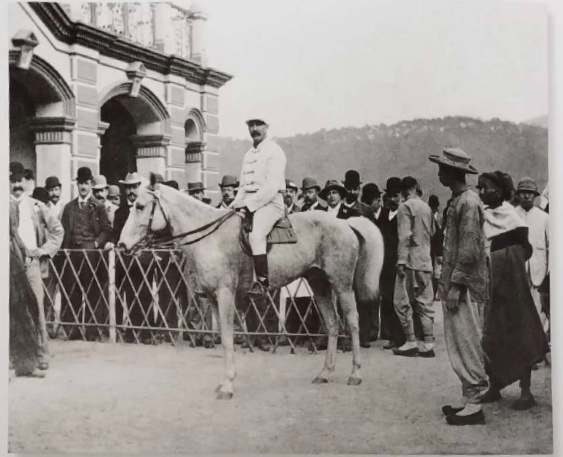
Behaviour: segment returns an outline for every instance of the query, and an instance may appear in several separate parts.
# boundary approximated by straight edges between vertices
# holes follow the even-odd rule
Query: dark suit
[[[303,212],[307,211],[316,210],[326,211],[326,207],[324,207],[320,204],[321,203],[317,201],[311,204],[307,203],[303,204],[300,211]]]
[[[63,324],[70,322],[77,323],[83,320],[87,324],[94,324],[105,325],[109,324],[109,314],[107,306],[107,255],[100,251],[111,238],[111,225],[108,218],[105,206],[91,197],[86,200],[83,209],[79,207],[78,197],[65,205],[61,218],[64,234],[62,248],[76,250],[69,253],[70,264],[67,264],[62,276],[62,281],[67,293],[62,293],[61,308],[61,320]],[[95,325],[84,328],[87,339],[91,340],[102,334],[100,328]],[[74,340],[78,335],[76,326],[68,327],[63,326],[68,336]],[[87,301],[83,317],[81,311],[83,297]],[[62,265],[64,261],[58,261],[57,266]],[[80,284],[86,293],[81,293]]]
[[[398,232],[397,215],[389,221],[389,209],[383,208],[378,219],[378,223],[384,240],[384,260],[380,280],[381,312],[381,338],[393,341],[400,345],[404,344],[405,338],[400,322],[394,308],[394,304],[393,300],[398,256]]]

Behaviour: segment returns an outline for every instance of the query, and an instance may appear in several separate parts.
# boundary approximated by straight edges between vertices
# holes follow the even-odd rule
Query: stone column
[[[158,50],[166,54],[174,54],[174,31],[172,25],[172,19],[173,11],[172,7],[169,3],[161,2],[155,3],[154,18],[154,33],[155,45]]]
[[[71,199],[72,183],[73,178],[71,167],[72,141],[72,132],[76,124],[76,120],[69,117],[42,117],[31,120],[30,125],[35,134],[35,146],[37,166],[36,181],[38,186],[43,186],[47,177],[52,176],[57,176],[62,184],[62,189],[61,200],[66,203]]]
[[[169,137],[162,135],[136,135],[131,138],[137,149],[136,157],[137,161],[137,172],[148,179],[151,173],[158,173],[165,177],[166,166],[167,146],[170,141]]]
[[[186,162],[185,167],[185,178],[187,182],[204,181],[202,175],[202,153],[205,148],[206,144],[198,141],[188,142],[185,151]]]
[[[207,17],[203,11],[195,3],[190,10],[192,22],[192,32],[191,55],[191,59],[194,60],[202,65],[202,67],[207,67],[207,60],[205,42],[205,33]]]

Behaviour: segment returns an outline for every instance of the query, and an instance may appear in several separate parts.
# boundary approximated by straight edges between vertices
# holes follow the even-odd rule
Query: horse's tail
[[[383,264],[384,248],[383,239],[380,230],[368,219],[364,217],[356,217],[346,220],[358,238],[360,243],[358,261],[354,275],[354,289],[357,301],[365,303],[375,300],[378,296],[380,276]]]

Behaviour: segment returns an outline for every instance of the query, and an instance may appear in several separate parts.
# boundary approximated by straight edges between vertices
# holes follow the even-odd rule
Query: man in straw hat
[[[224,175],[219,185],[220,189],[221,189],[222,199],[217,208],[226,209],[231,205],[235,198],[239,184],[236,176],[230,175]]]
[[[303,204],[301,208],[301,212],[308,211],[317,209],[321,210],[325,210],[326,208],[322,206],[318,200],[318,195],[322,188],[318,184],[316,178],[312,177],[305,177],[302,182],[302,186],[301,189],[303,197]]]
[[[480,404],[480,397],[487,388],[487,379],[481,342],[483,327],[484,304],[487,298],[488,274],[483,228],[484,220],[484,208],[478,195],[470,189],[466,181],[466,174],[478,174],[477,170],[470,164],[471,158],[460,148],[445,148],[441,155],[431,155],[429,160],[439,165],[438,177],[442,185],[451,189],[452,195],[448,208],[444,238],[443,260],[438,295],[443,304],[445,341],[452,366],[462,385],[462,396],[457,402],[441,408],[449,425],[464,425],[481,424],[486,421]]]
[[[109,195],[109,186],[107,183],[106,177],[102,175],[98,175],[93,179],[92,184],[92,193],[95,198],[106,208],[107,215],[111,225],[113,228],[113,224],[115,216],[115,211],[119,208],[115,205],[108,199]],[[105,247],[108,248],[114,247],[112,242],[108,242]]]
[[[516,210],[518,214],[528,226],[529,230],[528,235],[530,243],[533,249],[532,256],[526,263],[526,268],[528,276],[528,281],[533,299],[541,319],[544,330],[547,331],[549,325],[546,314],[542,310],[542,306],[540,288],[549,272],[548,256],[549,254],[549,215],[533,204],[535,200],[540,194],[537,185],[533,179],[529,178],[525,178],[518,183],[516,192],[520,201],[520,205]]]
[[[266,250],[266,237],[275,224],[284,214],[283,194],[285,190],[285,175],[286,157],[281,147],[267,137],[269,125],[264,119],[255,117],[245,121],[254,144],[245,155],[243,160],[240,178],[240,187],[232,206],[236,208],[245,208],[247,216],[252,218],[252,229],[249,234],[249,243],[252,250],[256,281],[252,285],[249,294],[258,298],[263,297],[269,286],[268,264]]]

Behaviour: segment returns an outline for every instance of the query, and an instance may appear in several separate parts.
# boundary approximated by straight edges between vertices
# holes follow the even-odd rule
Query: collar
[[[469,190],[469,188],[466,184],[465,187],[459,191],[457,192],[453,192],[452,190],[452,195],[453,197],[457,197],[464,193],[465,192]]]
[[[357,201],[355,201],[349,204],[349,202],[348,204],[345,200],[342,202],[347,208],[351,208],[354,207],[357,203]]]
[[[389,210],[388,216],[389,220],[391,220],[395,217],[398,212],[398,209],[393,211]]]
[[[342,205],[342,201],[338,203],[336,207],[332,208],[329,206],[327,206],[327,212],[334,212],[338,213]]]
[[[79,204],[82,203],[87,203],[89,199],[90,201],[91,196],[91,192],[90,194],[88,194],[86,198],[82,199],[79,194],[77,200]]]

